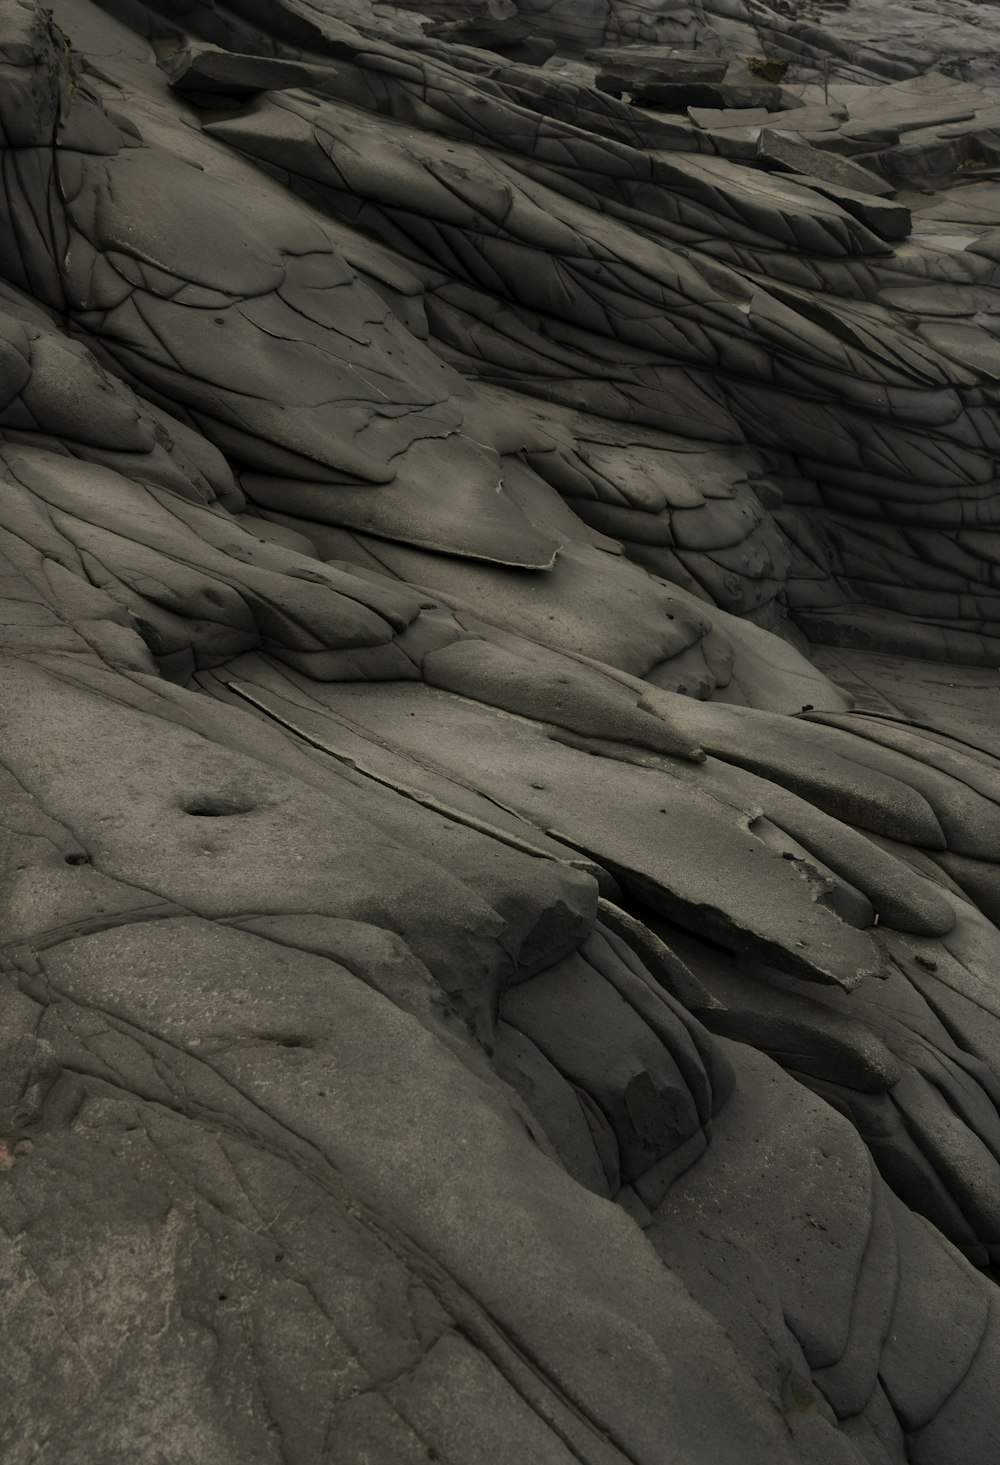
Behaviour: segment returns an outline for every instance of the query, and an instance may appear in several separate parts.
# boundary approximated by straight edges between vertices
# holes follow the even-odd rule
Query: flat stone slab
[[[794,122],[795,131],[803,132],[817,132],[821,133],[839,131],[848,121],[848,114],[845,107],[806,106],[795,109]],[[782,125],[790,125],[791,120]]]
[[[173,89],[183,93],[238,97],[247,97],[266,91],[307,86],[311,77],[308,69],[293,62],[273,57],[241,55],[207,46],[186,48],[172,62],[168,71]]]
[[[689,106],[687,110],[689,119],[702,130],[772,127],[779,130],[813,137],[824,138],[838,134],[847,113],[809,106],[780,113],[763,106],[746,108],[723,107],[715,108]]]
[[[604,90],[629,90],[636,82],[722,83],[729,64],[727,58],[700,56],[656,46],[635,46],[620,48],[602,48],[587,53],[585,58],[598,68],[597,87]]]
[[[744,85],[693,83],[643,83],[640,89],[632,89],[633,105],[667,110],[684,111],[691,107],[726,109],[761,108],[769,112],[797,109],[788,99],[790,95],[777,86],[749,83]]]
[[[775,114],[762,107],[754,108],[724,109],[688,107],[688,116],[695,125],[703,129],[759,127],[768,125],[773,119]]]
[[[740,162],[752,162],[756,157],[761,130],[760,126],[744,126],[704,129],[704,135],[710,142],[716,154],[720,157]]]
[[[988,99],[982,88],[953,80],[935,72],[884,86],[857,88],[847,102],[853,120],[894,127],[903,132],[972,119]]]
[[[992,181],[964,184],[938,195],[924,208],[920,210],[921,219],[932,218],[949,222],[989,227],[1000,227],[1000,183]]]
[[[808,174],[832,184],[880,197],[892,195],[895,190],[890,183],[850,160],[815,148],[793,133],[771,129],[764,129],[759,140],[757,154],[759,160],[786,171]]]
[[[800,129],[800,135],[814,147],[845,156],[865,155],[891,149],[899,145],[900,135],[899,129],[852,121],[843,124],[835,130],[813,131],[807,128]]]
[[[839,205],[884,239],[892,241],[908,238],[912,228],[912,217],[909,208],[897,202],[833,184],[821,178],[804,174],[790,174],[789,179],[814,190]]]
[[[539,31],[537,25],[515,17],[500,19],[483,17],[464,20],[439,22],[428,26],[425,32],[430,38],[495,52],[516,63],[541,66],[555,53],[556,43]]]

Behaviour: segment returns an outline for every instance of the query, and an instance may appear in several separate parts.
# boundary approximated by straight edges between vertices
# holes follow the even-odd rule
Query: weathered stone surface
[[[513,17],[497,18],[490,18],[440,22],[426,27],[426,32],[431,38],[492,51],[504,56],[514,63],[538,66],[543,65],[556,51],[555,42],[539,33],[531,23]]]
[[[566,1461],[746,1465],[983,1465],[996,1457],[1000,1150],[998,591],[996,186],[987,181],[889,202],[837,150],[880,148],[900,171],[987,145],[983,91],[937,77],[879,87],[924,65],[915,48],[737,0],[642,8],[625,3],[430,6],[419,16],[359,0],[192,6],[0,0],[0,1303],[4,1465]],[[616,102],[577,58],[529,66],[538,33],[578,47],[640,41],[646,70],[681,44],[728,98],[753,92],[746,56],[789,60],[784,111],[825,148],[763,128],[781,173],[725,148],[728,114],[679,120]]]
[[[770,111],[794,110],[795,104],[790,95],[779,86],[741,85],[736,82],[718,82],[712,86],[705,82],[654,82],[633,93],[633,103],[642,107],[660,108],[664,111],[687,111],[687,107],[709,107],[717,110],[746,107],[763,107]],[[628,91],[627,86],[622,86],[622,91]]]
[[[633,90],[632,101],[636,106],[673,111],[685,111],[691,107],[735,111],[758,108],[771,112],[782,111],[784,96],[780,87],[765,84],[690,82],[645,82]]]
[[[795,182],[814,189],[842,207],[883,239],[890,241],[903,241],[911,234],[912,216],[909,208],[899,201],[875,196],[870,192],[863,192],[820,177],[794,173],[790,176]]]
[[[223,98],[241,99],[261,92],[308,85],[309,73],[306,68],[281,58],[262,56],[243,56],[212,47],[196,46],[190,47],[170,58],[169,71],[174,89],[195,99],[203,98],[219,106]]]
[[[652,97],[662,85],[672,87],[723,83],[729,63],[723,58],[701,57],[687,53],[674,53],[658,47],[627,47],[608,51],[598,50],[587,53],[586,59],[597,67],[596,84],[600,90],[620,95],[623,91]]]
[[[795,173],[818,177],[836,186],[842,186],[854,192],[882,197],[891,196],[894,191],[892,184],[847,158],[823,153],[791,132],[770,128],[763,128],[758,145],[757,156],[763,162]]]

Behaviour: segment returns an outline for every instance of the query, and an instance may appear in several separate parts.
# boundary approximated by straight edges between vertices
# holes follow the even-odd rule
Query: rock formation
[[[362,1464],[988,1465],[1000,1456],[1000,733],[999,190],[1000,113],[984,46],[897,33],[872,0],[845,14],[739,0],[388,5],[359,1],[0,0],[0,420],[2,964],[0,968],[0,1453],[5,1465],[358,1465]]]

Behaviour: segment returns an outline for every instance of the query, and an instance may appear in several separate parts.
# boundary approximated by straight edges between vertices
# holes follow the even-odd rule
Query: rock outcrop
[[[1000,1363],[1000,742],[991,710],[999,688],[998,239],[989,92],[931,69],[935,56],[758,4],[430,6],[418,15],[360,0],[174,1],[0,0],[0,554],[2,558],[0,1172],[3,1459],[10,1464],[676,1461],[712,1465],[986,1465],[1000,1445],[994,1375]],[[710,73],[687,81],[678,56],[583,60],[584,47],[694,47]],[[790,61],[779,86],[745,67],[757,53]],[[714,87],[710,107],[655,91]]]

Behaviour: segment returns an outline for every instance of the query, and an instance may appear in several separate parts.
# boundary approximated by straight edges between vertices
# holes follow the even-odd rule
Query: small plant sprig
[[[774,57],[747,57],[746,62],[747,67],[751,74],[771,84],[777,85],[783,78],[790,64],[788,58]]]

